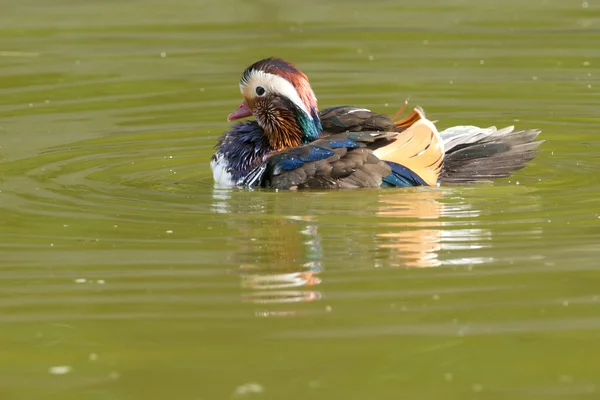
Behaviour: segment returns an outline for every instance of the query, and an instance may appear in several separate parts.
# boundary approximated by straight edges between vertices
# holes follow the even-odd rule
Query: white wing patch
[[[353,113],[362,111],[371,112],[371,110],[364,108],[357,108],[353,109],[347,112],[347,114],[351,114]]]
[[[228,167],[228,161],[224,158],[222,153],[215,153],[215,159],[211,160],[210,164],[213,174],[214,181],[219,184],[229,186],[234,186],[234,184],[231,173],[227,171]]]

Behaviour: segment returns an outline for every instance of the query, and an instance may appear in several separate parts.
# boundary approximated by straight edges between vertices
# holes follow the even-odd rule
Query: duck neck
[[[322,129],[322,125],[316,109],[312,110],[310,117],[302,109],[294,108],[295,109],[278,110],[277,115],[269,119],[271,123],[267,123],[262,127],[272,149],[277,151],[298,146],[309,143],[315,140],[320,136]]]

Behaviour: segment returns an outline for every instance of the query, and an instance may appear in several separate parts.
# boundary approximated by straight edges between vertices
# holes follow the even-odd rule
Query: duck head
[[[321,123],[318,115],[317,100],[305,74],[292,64],[281,59],[275,58],[268,58],[256,62],[248,67],[242,75],[240,82],[240,90],[244,98],[242,105],[228,116],[229,121],[253,116],[267,138],[271,147],[276,151],[310,142],[318,138],[322,129]]]

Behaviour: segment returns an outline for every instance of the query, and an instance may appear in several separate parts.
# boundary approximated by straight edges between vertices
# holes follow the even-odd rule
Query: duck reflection
[[[308,302],[321,299],[321,292],[310,288],[322,283],[318,275],[321,271],[321,239],[318,233],[318,227],[310,216],[289,216],[270,225],[267,231],[272,233],[277,239],[269,243],[266,252],[259,248],[260,253],[254,252],[253,259],[259,262],[241,265],[242,288],[253,289],[243,296],[244,301],[256,303],[277,303]],[[268,253],[267,257],[263,256]]]
[[[469,249],[483,247],[490,236],[489,231],[475,227],[479,212],[447,190],[426,188],[424,189],[366,191],[358,198],[353,196],[348,208],[335,208],[335,221],[332,222],[331,210],[319,198],[320,194],[315,192],[299,193],[248,192],[226,189],[215,189],[213,207],[214,212],[228,214],[228,225],[238,233],[231,238],[235,261],[240,265],[241,285],[245,290],[241,300],[255,304],[313,302],[322,298],[319,288],[323,259],[342,264],[347,260],[360,267],[371,264],[375,267],[435,267],[446,264],[485,262],[467,258],[440,260],[440,251],[448,249]],[[365,218],[356,219],[356,209],[363,210]],[[339,231],[345,229],[343,238],[353,244],[340,241]],[[278,315],[295,315],[289,312],[278,312]],[[375,230],[374,236],[365,232]],[[337,192],[341,195],[348,192]]]
[[[310,215],[289,215],[290,212],[302,210],[294,199],[283,199],[288,196],[261,192],[246,192],[216,188],[213,192],[213,212],[229,214],[228,222],[237,233],[232,239],[232,247],[236,249],[233,256],[240,266],[241,285],[245,290],[241,297],[244,302],[259,304],[310,302],[321,299],[321,294],[315,287],[322,282],[318,276],[322,268],[322,244],[316,219]],[[264,312],[260,315],[267,316],[281,316],[296,315],[296,312],[278,311]]]
[[[442,265],[465,265],[480,264],[492,261],[492,258],[470,257],[461,256],[453,259],[447,250],[457,251],[477,249],[488,247],[491,240],[491,230],[478,227],[481,212],[459,197],[453,196],[451,190],[419,188],[412,191],[408,191],[400,195],[393,193],[381,195],[379,201],[380,206],[378,211],[380,232],[376,235],[380,240],[378,247],[380,251],[387,251],[386,266],[405,267],[434,267]],[[446,258],[440,259],[440,251],[446,251]]]
[[[428,191],[404,193],[403,195],[393,194],[381,194],[379,201],[379,209],[376,214],[380,217],[379,227],[384,228],[394,228],[387,231],[378,232],[376,236],[381,240],[378,247],[383,251],[388,250],[387,261],[393,266],[422,267],[432,267],[442,265],[438,257],[438,252],[442,246],[442,232],[443,222],[439,219],[444,213],[444,204],[439,201],[443,196],[443,191]]]

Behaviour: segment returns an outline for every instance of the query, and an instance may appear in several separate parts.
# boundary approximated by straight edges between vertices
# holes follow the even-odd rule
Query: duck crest
[[[307,109],[311,111],[317,108],[317,99],[311,87],[307,76],[293,64],[279,58],[270,57],[256,62],[247,68],[244,72],[242,78],[242,83],[248,83],[253,71],[262,71],[266,73],[276,75],[285,79],[293,85]]]

